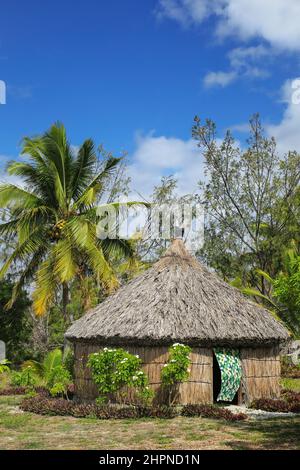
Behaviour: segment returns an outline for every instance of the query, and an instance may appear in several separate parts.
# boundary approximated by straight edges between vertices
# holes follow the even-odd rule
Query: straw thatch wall
[[[243,382],[242,386],[243,400],[246,403],[251,403],[254,399],[263,398],[278,398],[280,395],[280,386],[279,381],[281,373],[281,368],[279,352],[279,347],[275,345],[275,346],[267,348],[246,348],[241,350],[241,355],[243,371]]]
[[[189,381],[179,386],[179,390],[178,403],[208,403],[213,401],[212,386],[212,350],[201,348],[194,348],[191,357],[191,371]],[[127,351],[133,354],[138,354],[142,361],[142,368],[148,376],[151,388],[156,392],[156,403],[163,402],[166,400],[165,392],[162,388],[160,375],[162,368],[167,361],[168,357],[168,348],[164,346],[160,347],[126,347]],[[89,368],[86,365],[88,355],[94,352],[97,352],[102,348],[94,344],[82,343],[77,342],[75,345],[75,394],[78,399],[85,400],[91,400],[98,397],[97,388],[93,382]]]
[[[258,398],[277,398],[280,394],[279,380],[280,376],[280,362],[278,346],[264,348],[247,348],[241,349],[241,356],[243,371],[242,383],[238,395],[238,403],[249,403]],[[194,403],[213,403],[213,349],[199,348],[193,348],[191,356],[191,371],[189,381],[179,386],[179,393],[177,402],[181,404]],[[147,373],[151,387],[156,393],[155,403],[166,403],[166,391],[162,388],[160,374],[162,368],[168,359],[168,350],[167,346],[155,347],[127,347],[128,352],[139,355],[142,361],[143,370]],[[75,395],[78,400],[94,400],[98,395],[97,388],[92,379],[90,370],[86,365],[88,355],[101,350],[101,346],[77,341],[74,345],[75,351]],[[133,399],[129,390],[127,394],[128,401]]]

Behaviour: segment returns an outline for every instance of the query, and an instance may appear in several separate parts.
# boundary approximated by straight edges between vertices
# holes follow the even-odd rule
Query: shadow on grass
[[[254,420],[235,425],[235,429],[232,433],[233,438],[236,437],[232,441],[226,440],[225,444],[232,449],[238,450],[239,449],[264,449],[268,450],[275,449],[300,449],[300,417],[298,418],[290,418],[265,420],[263,419],[254,421]]]

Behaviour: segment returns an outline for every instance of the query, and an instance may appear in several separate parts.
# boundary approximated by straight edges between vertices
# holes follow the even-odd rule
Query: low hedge
[[[258,409],[266,411],[275,412],[279,412],[288,413],[286,412],[300,413],[300,393],[287,390],[283,390],[281,399],[260,399],[256,400],[251,404],[251,408]]]
[[[119,419],[156,418],[162,418],[169,419],[174,418],[177,414],[176,409],[169,407],[162,407],[122,406],[103,405],[99,405],[92,403],[78,403],[62,399],[47,398],[39,396],[26,398],[21,403],[20,407],[23,411],[32,412],[37,414],[48,415],[71,416],[80,418],[87,417],[95,417],[99,419]]]
[[[251,408],[270,412],[281,412],[285,413],[290,412],[290,409],[289,405],[285,400],[281,399],[265,399],[261,398],[263,399],[258,399],[253,401],[250,406]]]
[[[151,418],[172,419],[179,415],[191,417],[196,416],[223,419],[230,421],[238,421],[248,418],[244,413],[234,414],[230,411],[213,405],[185,405],[180,412],[179,408],[164,406],[156,407],[105,405],[98,405],[94,403],[79,403],[62,399],[49,398],[41,396],[34,396],[36,397],[25,398],[20,405],[21,409],[24,411],[45,415],[71,416],[80,418],[93,416],[99,419],[126,419]]]
[[[181,412],[182,416],[191,417],[201,417],[219,419],[223,419],[229,421],[239,421],[247,419],[247,415],[243,413],[238,413],[236,414],[227,409],[212,405],[207,404],[190,404],[183,407]]]
[[[26,387],[10,387],[8,388],[0,389],[0,396],[4,396],[21,395],[25,395],[27,391]]]
[[[26,393],[32,392],[45,397],[49,397],[51,396],[49,390],[45,387],[40,386],[29,388],[31,387],[17,386],[12,387],[11,385],[11,387],[0,389],[0,396],[24,395],[28,394]],[[70,399],[73,397],[74,393],[74,386],[72,385],[68,387],[68,398]]]

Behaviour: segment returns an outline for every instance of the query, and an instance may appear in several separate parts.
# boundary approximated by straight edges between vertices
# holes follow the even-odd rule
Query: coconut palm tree
[[[8,173],[21,179],[22,185],[7,183],[0,185],[0,207],[9,210],[9,219],[0,226],[0,235],[17,236],[17,245],[1,268],[0,277],[4,276],[14,263],[22,266],[20,276],[15,285],[9,307],[13,304],[23,284],[34,280],[33,305],[36,315],[43,315],[50,307],[57,292],[61,292],[64,316],[69,299],[69,282],[86,271],[93,272],[106,287],[112,288],[118,283],[108,260],[111,252],[129,256],[133,255],[130,244],[120,240],[101,241],[96,236],[96,206],[105,192],[109,179],[118,167],[121,159],[110,156],[99,164],[93,140],[85,140],[77,152],[68,142],[64,126],[58,123],[52,126],[49,131],[36,138],[25,138],[23,142],[22,154],[27,157],[25,161],[11,162],[7,169]]]

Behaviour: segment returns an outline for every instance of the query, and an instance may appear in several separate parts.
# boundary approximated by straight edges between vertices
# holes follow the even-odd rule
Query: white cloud
[[[205,87],[219,86],[224,87],[229,85],[240,77],[253,78],[265,78],[269,75],[265,68],[257,66],[257,62],[264,61],[265,65],[270,55],[270,49],[264,46],[260,45],[253,47],[239,47],[231,50],[228,55],[230,66],[230,70],[226,72],[222,71],[214,72],[210,72],[204,77],[203,82]]]
[[[236,80],[238,76],[236,72],[235,71],[231,71],[227,72],[220,71],[218,72],[210,72],[205,75],[203,82],[205,87],[209,87],[218,86],[225,87],[227,86]]]
[[[222,0],[221,1],[215,0],[214,1],[208,0],[160,0],[158,7],[156,10],[156,14],[159,19],[166,17],[178,21],[181,25],[186,26],[193,23],[200,23],[206,18],[212,14],[217,6],[217,4],[221,4]]]
[[[299,130],[300,120],[300,78],[296,79],[289,79],[282,85],[281,92],[280,101],[285,104],[285,108],[281,120],[278,124],[272,124],[268,123],[264,125],[266,133],[269,137],[275,137],[276,140],[278,153],[282,156],[289,151],[296,151],[300,153],[300,134]],[[247,134],[249,133],[249,123],[243,123],[231,126],[231,130]]]
[[[232,50],[228,56],[230,67],[226,70],[209,71],[203,80],[205,87],[218,86],[225,87],[239,78],[266,78],[269,74],[266,67],[274,55],[283,52],[300,52],[300,29],[299,25],[300,11],[300,0],[162,0],[158,0],[158,5],[156,12],[158,18],[168,18],[178,22],[185,27],[192,25],[200,25],[209,18],[214,19],[213,27],[214,35],[223,41],[227,36],[233,36],[244,42],[244,46]],[[260,45],[253,47],[247,47],[249,42],[255,39],[261,41]]]
[[[265,76],[266,72],[262,69],[258,69],[255,65],[257,61],[263,60],[264,64],[268,58],[270,58],[272,52],[271,52],[270,48],[260,45],[256,46],[248,47],[239,47],[234,49],[230,51],[228,55],[231,67],[240,74],[244,74],[250,76]]]
[[[204,20],[213,15],[217,16],[216,34],[221,37],[232,35],[236,36],[243,40],[247,40],[259,37],[266,41],[274,47],[284,50],[296,51],[300,50],[300,30],[299,26],[300,8],[300,0],[191,0],[159,0],[159,5],[157,9],[158,18],[167,17],[177,21],[186,26],[189,24],[201,24]]]
[[[284,153],[290,150],[300,152],[300,103],[296,100],[293,99],[293,95],[295,94],[296,90],[292,88],[293,80],[287,80],[282,87],[282,101],[286,103],[286,108],[284,112],[283,117],[280,123],[276,125],[270,125],[265,128],[270,136],[274,136],[277,142],[277,148],[280,153]],[[299,90],[298,95],[299,97]]]
[[[130,160],[129,173],[132,179],[133,186],[132,189],[135,194],[138,193],[147,199],[152,192],[155,185],[159,185],[162,176],[173,174],[178,180],[178,191],[181,195],[197,191],[197,183],[203,176],[203,163],[200,152],[194,141],[190,140],[185,141],[178,138],[162,136],[155,136],[153,132],[146,135],[137,134],[136,141],[136,149]]]
[[[299,26],[300,8],[300,4],[299,0],[228,0],[224,1],[225,6],[216,32],[220,35],[235,35],[244,40],[260,37],[276,48],[293,51],[300,50],[300,30]]]

